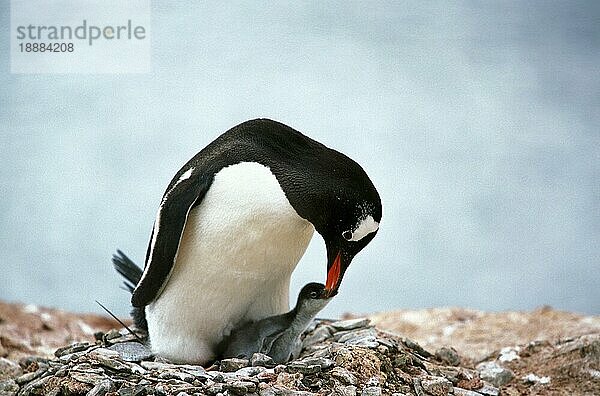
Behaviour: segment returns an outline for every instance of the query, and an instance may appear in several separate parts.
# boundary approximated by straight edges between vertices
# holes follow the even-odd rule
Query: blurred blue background
[[[346,275],[340,294],[323,315],[438,306],[464,306],[488,310],[530,309],[543,305],[588,313],[600,314],[600,3],[596,2],[336,2],[303,2],[272,7],[249,1],[220,4],[192,1],[155,1],[151,12],[152,73],[136,75],[12,75],[9,71],[9,1],[0,3],[0,184],[0,299],[53,306],[76,311],[100,311],[93,301],[97,299],[124,316],[129,299],[110,263],[111,254],[119,247],[142,264],[154,216],[164,189],[178,168],[211,140],[235,124],[256,117],[275,118],[352,157],[364,166],[382,195],[384,214],[379,235],[356,259]],[[325,250],[318,234],[293,275],[292,296],[307,281],[325,281]]]

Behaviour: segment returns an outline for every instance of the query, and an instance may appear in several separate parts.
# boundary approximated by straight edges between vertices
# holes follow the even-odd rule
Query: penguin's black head
[[[324,308],[330,300],[335,294],[331,294],[325,289],[325,285],[318,283],[307,283],[301,290],[298,297],[296,308],[296,313],[301,313],[314,315]]]
[[[300,291],[298,298],[298,304],[302,301],[308,300],[312,300],[328,298],[327,293],[325,289],[325,285],[318,283],[312,282],[305,285]]]
[[[328,220],[316,230],[324,237],[327,251],[327,271],[326,292],[333,296],[337,293],[344,275],[355,255],[363,249],[374,237],[378,231],[382,210],[379,195],[367,177],[367,182],[361,184],[361,188],[353,191],[345,191],[333,199],[329,208]]]

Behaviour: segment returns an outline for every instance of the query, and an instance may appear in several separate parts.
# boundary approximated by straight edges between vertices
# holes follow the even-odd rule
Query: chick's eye
[[[317,298],[317,292],[314,291],[310,293],[310,297],[314,299]]]
[[[352,233],[349,231],[345,231],[342,233],[342,237],[346,240],[350,240],[352,237]]]

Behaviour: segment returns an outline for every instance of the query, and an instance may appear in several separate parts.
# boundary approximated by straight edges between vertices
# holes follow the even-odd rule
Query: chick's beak
[[[331,297],[336,294],[340,284],[342,272],[341,255],[339,251],[334,260],[332,265],[330,266],[327,274],[327,278],[325,286],[326,297]]]

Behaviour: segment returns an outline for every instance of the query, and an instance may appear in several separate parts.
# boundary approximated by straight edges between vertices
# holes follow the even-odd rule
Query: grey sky
[[[600,94],[600,7],[598,2],[369,2],[299,3],[271,9],[251,1],[218,6],[196,1],[153,3],[151,28],[153,73],[138,75],[10,75],[8,1],[0,4],[0,134],[2,199],[0,203],[0,298],[95,312],[95,298],[123,315],[129,301],[110,265],[110,256],[118,246],[141,264],[158,202],[169,180],[184,162],[224,130],[248,118],[265,117],[275,118],[354,158],[366,169],[381,193],[384,209],[381,232],[349,268],[339,296],[328,306],[326,314],[455,305],[492,310],[529,309],[545,304],[564,309],[600,314]],[[317,234],[293,277],[292,296],[306,281],[325,281],[324,243]]]

